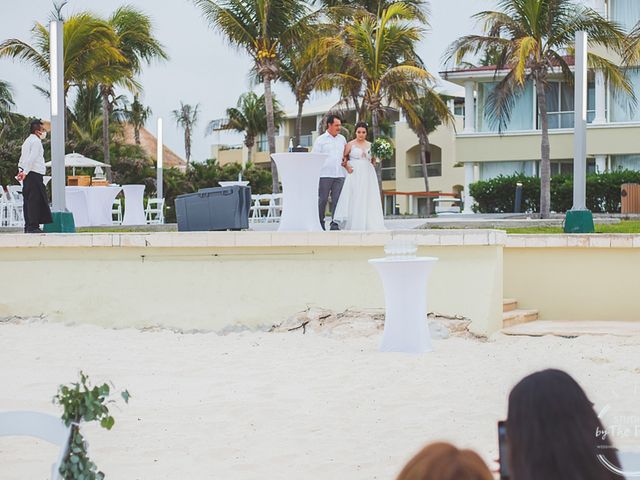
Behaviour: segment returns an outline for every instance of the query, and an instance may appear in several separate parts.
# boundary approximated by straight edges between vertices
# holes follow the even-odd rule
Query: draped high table
[[[144,210],[144,201],[143,197],[144,195],[145,185],[125,185],[122,187],[125,197],[125,204],[124,215],[122,225],[146,225],[146,216]]]
[[[283,191],[282,210],[279,231],[322,231],[319,218],[318,199],[320,171],[328,155],[314,153],[296,152],[294,153],[277,153],[271,155],[276,164]]]
[[[390,257],[368,260],[377,270],[382,280],[384,289],[385,307],[385,317],[384,330],[380,350],[384,352],[423,353],[431,351],[432,347],[427,318],[427,283],[430,272],[438,259],[434,257]]]
[[[74,223],[76,227],[91,226],[109,226],[113,224],[112,215],[112,211],[114,200],[122,188],[118,186],[102,186],[90,187],[68,186],[65,189],[65,198],[68,210],[71,211],[74,217]]]

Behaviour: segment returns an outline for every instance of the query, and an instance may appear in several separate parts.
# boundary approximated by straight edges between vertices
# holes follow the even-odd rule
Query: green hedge
[[[521,212],[539,212],[540,182],[539,178],[520,175],[511,176],[499,176],[490,180],[477,182],[470,185],[470,192],[477,204],[473,210],[479,213],[509,213],[514,211],[516,182],[523,183],[523,194]],[[625,170],[601,174],[591,174],[587,175],[586,196],[586,205],[593,213],[619,213],[621,208],[621,185],[625,183],[640,183],[640,172]],[[573,190],[573,180],[571,176],[562,175],[551,178],[551,210],[557,212],[564,212],[572,208]]]

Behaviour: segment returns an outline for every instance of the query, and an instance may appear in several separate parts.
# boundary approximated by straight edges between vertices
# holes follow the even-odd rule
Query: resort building
[[[475,181],[517,173],[536,176],[539,172],[540,152],[540,129],[534,85],[529,81],[515,103],[509,123],[501,133],[488,121],[485,112],[487,98],[498,83],[509,72],[497,70],[492,66],[442,72],[442,77],[465,88],[464,126],[456,135],[456,160],[464,165],[464,187]],[[587,172],[606,172],[621,169],[640,170],[640,108],[632,108],[631,98],[623,95],[614,95],[602,71],[590,70],[588,74],[587,128]],[[551,174],[572,174],[573,168],[574,89],[562,78],[559,68],[551,71],[547,100],[550,130]],[[583,2],[630,31],[640,19],[640,2],[633,0],[593,0]],[[640,68],[630,68],[627,72],[635,92],[640,92]],[[567,63],[573,66],[573,58],[566,57]]]
[[[470,183],[516,173],[538,176],[540,160],[540,129],[534,85],[529,81],[515,103],[509,123],[501,132],[486,118],[485,109],[488,96],[508,71],[496,71],[495,65],[441,72],[441,77],[464,89],[464,96],[454,96],[449,105],[455,116],[455,125],[440,127],[430,135],[431,153],[428,167],[430,191],[446,193],[466,192]],[[606,172],[621,169],[640,170],[640,105],[634,109],[630,97],[614,94],[602,71],[590,70],[588,74],[588,103],[587,164],[588,172]],[[384,210],[386,215],[424,213],[426,205],[425,188],[420,165],[420,148],[418,140],[398,111],[391,115],[388,136],[394,140],[395,157],[383,165]],[[574,88],[563,79],[559,68],[551,71],[547,102],[550,129],[551,175],[572,174],[573,168]],[[599,11],[629,31],[640,21],[640,0],[584,0],[585,4]],[[331,105],[306,109],[303,117],[301,146],[310,147],[321,131],[321,121]],[[221,164],[246,161],[248,154],[246,147],[214,145],[211,153]],[[278,130],[276,151],[286,151],[290,137],[295,137],[296,112],[291,112]],[[269,161],[266,135],[258,139],[252,155],[254,163],[267,166]],[[635,91],[640,93],[640,68],[630,68],[627,73]],[[355,114],[351,112],[344,117],[347,123],[355,122]],[[465,202],[465,213],[471,213],[472,202]],[[573,69],[573,59],[567,56],[566,60]]]

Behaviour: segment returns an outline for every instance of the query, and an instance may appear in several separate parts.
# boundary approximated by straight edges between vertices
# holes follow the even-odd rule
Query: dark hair
[[[342,120],[340,116],[333,114],[331,114],[327,116],[326,124],[328,128],[328,126],[333,124],[336,119],[341,121],[342,123]]]
[[[409,461],[398,476],[396,480],[493,480],[493,476],[484,462],[477,453],[471,450],[461,450],[448,443],[441,442],[431,444],[424,448]]]
[[[367,123],[365,122],[357,122],[354,129],[354,134],[358,129],[359,128],[364,128],[366,131],[368,135],[369,132],[369,128]]]
[[[509,467],[513,480],[619,480],[618,476],[604,467],[597,456],[602,455],[613,465],[619,466],[618,457],[608,437],[595,433],[604,429],[583,389],[571,376],[561,370],[549,369],[531,374],[520,381],[512,390],[509,396],[507,431],[509,450]]]
[[[30,122],[30,133],[32,134],[36,132],[37,131],[42,129],[43,125],[42,121],[38,119],[35,119]]]

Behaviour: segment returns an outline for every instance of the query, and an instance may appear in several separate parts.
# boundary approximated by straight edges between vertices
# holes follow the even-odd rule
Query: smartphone
[[[499,464],[499,474],[501,480],[505,480],[509,479],[508,450],[507,434],[506,423],[505,421],[499,421],[498,424]]]

